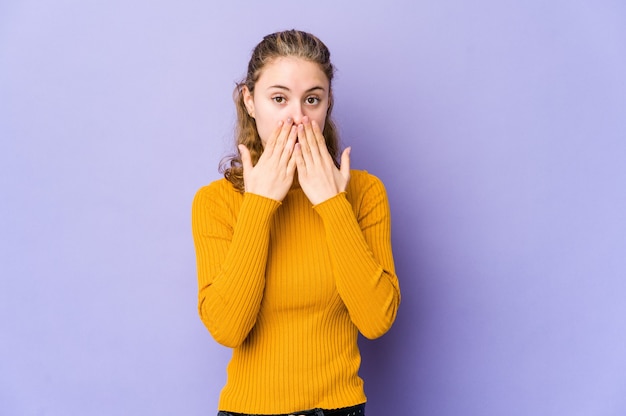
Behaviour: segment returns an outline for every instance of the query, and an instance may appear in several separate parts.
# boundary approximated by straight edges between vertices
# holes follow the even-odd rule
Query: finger
[[[303,123],[304,129],[306,136],[308,145],[311,151],[312,157],[316,158],[319,154],[319,146],[312,126],[311,121],[308,117],[303,117]]]
[[[281,153],[281,157],[278,163],[284,164],[288,164],[291,158],[292,152],[294,151],[294,147],[296,143],[297,135],[297,128],[294,124],[290,128],[289,134],[286,142]]]
[[[326,142],[321,129],[320,128],[319,124],[314,120],[312,120],[311,123],[312,130],[317,142],[317,143],[321,150],[322,148],[327,150]]]
[[[295,171],[297,168],[297,163],[296,148],[299,148],[298,144],[295,144],[294,149],[292,155],[288,161],[287,163],[287,167],[286,171],[288,176],[293,176]]]
[[[327,144],[325,138],[321,129],[318,123],[314,120],[312,120],[311,123],[313,133],[315,136],[316,141],[321,160],[323,160],[327,166],[331,166],[335,164],[333,158],[328,150]]]
[[[281,155],[285,145],[289,138],[291,133],[291,129],[293,125],[293,120],[290,116],[282,125],[281,129],[278,131],[278,135],[275,144],[275,149],[280,152],[279,156]]]
[[[303,123],[298,126],[298,143],[300,150],[304,163],[314,163],[311,155],[311,150],[309,141]]]
[[[313,162],[328,165],[333,164],[332,158],[328,152],[324,138],[318,124],[307,117],[305,125],[305,129],[311,151]]]
[[[300,142],[295,144],[293,156],[297,170],[300,177],[303,178],[306,176],[306,164],[303,155],[302,146]]]
[[[277,125],[275,129],[270,136],[265,144],[263,154],[267,157],[272,155],[278,138],[280,134],[284,127],[284,123],[282,120],[277,123]]]

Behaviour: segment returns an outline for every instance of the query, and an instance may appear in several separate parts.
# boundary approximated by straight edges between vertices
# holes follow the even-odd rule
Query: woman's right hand
[[[240,144],[238,148],[240,152],[243,169],[245,191],[276,200],[281,202],[287,194],[293,182],[296,166],[296,161],[292,156],[297,137],[297,130],[291,118],[285,122],[280,121],[277,127],[264,146],[264,150],[257,163],[253,167],[250,152],[246,146]]]

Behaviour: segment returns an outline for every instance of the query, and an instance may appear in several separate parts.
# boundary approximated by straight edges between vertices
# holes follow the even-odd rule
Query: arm
[[[359,202],[358,219],[344,191],[339,194],[313,207],[323,219],[332,263],[336,278],[337,289],[350,314],[351,319],[363,335],[371,339],[379,337],[385,333],[394,322],[400,301],[400,292],[398,280],[395,274],[391,245],[391,228],[389,207],[383,183],[369,174],[367,183],[359,182],[348,187],[348,192],[355,191],[354,186],[364,185],[366,187]]]
[[[298,135],[291,119],[286,122],[279,122],[264,147],[264,151],[255,166],[248,148],[239,144],[246,192],[243,199],[230,188],[220,188],[219,184],[201,189],[194,198],[192,213],[192,225],[196,251],[199,285],[199,312],[202,320],[218,343],[231,347],[237,347],[244,341],[255,324],[263,295],[271,218],[290,188],[297,164],[290,158]]]
[[[242,343],[255,324],[263,295],[265,283],[265,270],[269,241],[269,234],[271,219],[280,202],[246,192],[240,205],[235,203],[228,204],[226,197],[206,186],[196,193],[192,207],[192,228],[196,251],[199,291],[198,306],[201,319],[216,341],[228,347],[236,347]]]

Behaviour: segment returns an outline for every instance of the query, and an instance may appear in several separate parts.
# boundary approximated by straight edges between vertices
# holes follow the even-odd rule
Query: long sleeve
[[[400,301],[400,292],[398,280],[396,276],[391,248],[391,230],[390,213],[385,189],[381,181],[363,171],[363,175],[353,177],[346,193],[342,193],[314,207],[323,220],[332,265],[336,280],[337,289],[349,312],[352,321],[363,335],[371,339],[379,337],[385,333],[394,322]],[[349,201],[351,194],[359,187],[363,188],[358,194],[359,201]]]
[[[359,375],[361,359],[357,343],[359,331],[368,338],[378,337],[388,330],[395,318],[400,296],[391,250],[389,209],[384,188],[378,179],[362,171],[352,171],[348,191],[313,207],[302,189],[295,185],[281,202],[248,193],[242,195],[224,178],[198,190],[192,206],[192,228],[196,250],[199,291],[198,306],[201,319],[216,341],[234,349],[227,371],[227,381],[220,395],[219,409],[242,414],[288,414],[312,408],[336,409],[366,402],[363,381]]]
[[[280,202],[252,194],[241,195],[231,190],[225,191],[223,183],[217,183],[221,186],[205,187],[199,190],[194,199],[192,207],[192,228],[196,250],[199,291],[198,306],[201,319],[216,341],[226,346],[237,347],[243,342],[255,324],[263,295],[271,219]]]

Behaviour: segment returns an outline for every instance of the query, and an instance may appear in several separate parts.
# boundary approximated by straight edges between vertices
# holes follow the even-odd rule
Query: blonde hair
[[[244,85],[253,95],[255,85],[264,66],[280,57],[296,57],[317,63],[328,78],[329,84],[329,97],[330,101],[323,132],[328,150],[336,165],[339,166],[338,158],[339,152],[339,140],[336,126],[331,117],[333,105],[332,86],[332,81],[335,69],[330,60],[330,52],[324,43],[312,34],[295,30],[288,30],[267,35],[254,49],[249,63],[245,79],[237,84],[233,96],[237,112],[237,120],[235,130],[235,144],[243,144],[249,149],[253,165],[257,162],[263,151],[262,143],[256,127],[255,119],[249,115],[244,103],[243,89]],[[225,157],[220,164],[220,171],[240,192],[244,191],[243,169],[240,155],[238,153]]]

